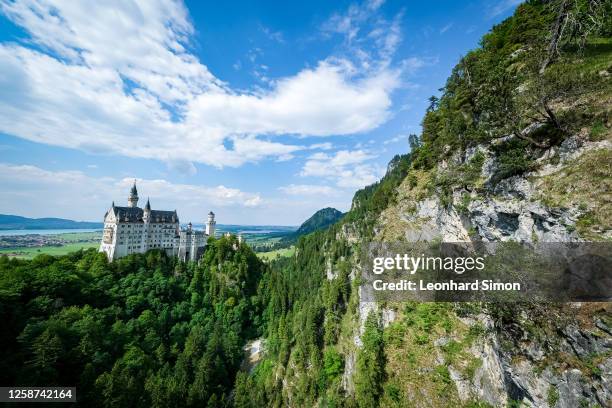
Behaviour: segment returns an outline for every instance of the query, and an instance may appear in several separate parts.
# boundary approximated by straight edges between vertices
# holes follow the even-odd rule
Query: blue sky
[[[185,2],[159,0],[142,2],[0,1],[0,192],[0,213],[37,217],[50,216],[99,221],[112,201],[125,203],[130,184],[137,179],[141,200],[149,196],[154,209],[177,209],[182,221],[202,222],[209,209],[216,212],[219,223],[297,225],[319,208],[330,206],[346,211],[356,190],[379,179],[393,155],[408,152],[407,134],[418,133],[429,95],[436,94],[460,56],[475,47],[483,34],[514,11],[517,0],[437,1],[353,1]]]

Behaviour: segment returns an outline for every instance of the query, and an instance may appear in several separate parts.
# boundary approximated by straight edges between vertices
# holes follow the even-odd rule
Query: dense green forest
[[[245,341],[258,335],[263,327],[259,282],[267,270],[247,245],[241,245],[233,238],[211,239],[200,264],[183,264],[154,250],[142,255],[132,255],[109,264],[104,255],[93,250],[83,251],[60,257],[41,255],[30,261],[0,257],[0,314],[3,324],[0,340],[0,382],[4,385],[45,385],[76,386],[80,406],[164,407],[185,406],[226,406],[235,375],[243,359],[243,348]]]

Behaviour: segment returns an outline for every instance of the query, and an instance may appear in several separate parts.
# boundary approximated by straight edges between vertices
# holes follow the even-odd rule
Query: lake
[[[22,229],[18,230],[0,230],[0,236],[32,235],[34,234],[39,235],[53,235],[69,233],[97,232],[101,232],[103,230],[99,229],[38,229],[26,230]]]

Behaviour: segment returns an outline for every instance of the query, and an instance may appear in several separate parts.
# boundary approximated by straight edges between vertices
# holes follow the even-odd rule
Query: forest
[[[105,255],[92,250],[82,251],[59,257],[40,255],[29,261],[0,257],[0,314],[3,324],[0,340],[0,384],[17,385],[76,386],[79,406],[163,407],[188,406],[227,406],[235,375],[243,359],[243,347],[246,340],[257,336],[263,328],[260,281],[268,269],[245,244],[240,245],[234,236],[210,241],[201,263],[181,263],[155,250],[142,255],[132,255],[108,264]]]

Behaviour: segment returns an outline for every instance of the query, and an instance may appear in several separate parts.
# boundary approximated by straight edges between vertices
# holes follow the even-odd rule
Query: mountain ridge
[[[102,228],[104,224],[99,222],[80,221],[76,221],[68,219],[51,217],[33,218],[7,214],[0,214],[0,230],[24,230],[71,229],[85,229]]]
[[[316,231],[325,229],[337,222],[340,221],[345,214],[335,208],[327,207],[317,211],[300,225],[296,231],[285,236],[281,241],[281,245],[289,245],[294,243],[301,237],[307,235]]]
[[[302,223],[295,233],[295,235],[300,236],[305,235],[314,231],[325,228],[341,219],[345,215],[340,211],[331,207],[327,207],[317,211],[310,217]]]

